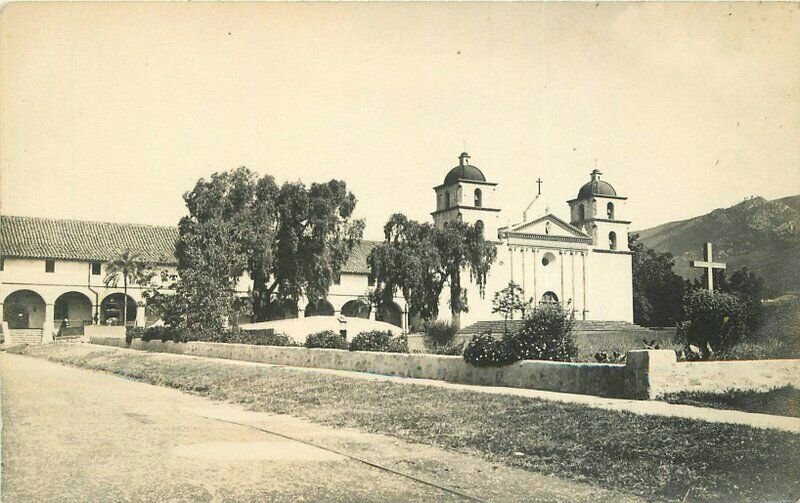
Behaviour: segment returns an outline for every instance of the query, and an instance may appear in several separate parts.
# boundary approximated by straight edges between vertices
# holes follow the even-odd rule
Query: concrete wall
[[[625,365],[539,361],[526,360],[502,368],[480,368],[469,365],[459,356],[365,352],[337,350],[194,342],[182,343],[135,340],[128,346],[123,338],[92,336],[91,343],[123,348],[282,365],[366,372],[385,375],[442,380],[459,383],[532,389],[623,398],[654,399],[669,393],[684,391],[724,391],[729,389],[765,390],[788,385],[800,386],[800,360],[779,360],[678,363],[673,350],[639,350],[627,352]]]
[[[126,346],[124,339],[93,337],[91,343],[149,351],[163,352],[292,366],[322,368],[366,372],[385,375],[442,380],[470,384],[536,389],[605,396],[623,396],[625,367],[621,365],[599,364],[584,364],[538,361],[523,361],[503,368],[480,368],[469,365],[459,356],[449,356],[367,352],[289,347],[278,347],[194,342],[180,343],[134,340],[130,346]]]

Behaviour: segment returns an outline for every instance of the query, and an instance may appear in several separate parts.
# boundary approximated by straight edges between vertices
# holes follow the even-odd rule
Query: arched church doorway
[[[93,308],[91,300],[84,294],[72,291],[60,295],[56,300],[54,306],[54,320],[57,328],[60,326],[81,326],[87,324],[91,324],[93,317]]]
[[[557,305],[559,302],[558,296],[552,291],[546,291],[542,296],[540,300],[540,305]]]
[[[402,328],[402,309],[395,303],[393,302],[388,304],[384,304],[378,311],[376,314],[376,320],[386,322]]]
[[[44,324],[45,314],[45,302],[39,294],[30,290],[18,290],[8,295],[4,301],[3,320],[7,322],[10,329],[42,329]]]
[[[370,307],[366,302],[358,300],[351,300],[344,304],[341,310],[341,314],[346,317],[369,319]]]
[[[128,325],[132,325],[136,319],[137,305],[133,298],[122,293],[114,293],[105,297],[102,301],[100,307],[100,320],[101,324],[110,325],[122,325],[124,316]],[[127,299],[127,306],[124,304]]]
[[[331,303],[324,299],[320,299],[317,301],[312,301],[307,304],[305,311],[305,317],[314,316],[332,316],[335,314],[335,310]]]

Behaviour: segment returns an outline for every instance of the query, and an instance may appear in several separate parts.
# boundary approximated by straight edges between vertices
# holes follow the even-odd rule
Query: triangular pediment
[[[551,214],[548,214],[534,220],[513,225],[506,230],[511,234],[531,234],[558,237],[583,238],[589,239],[589,236],[580,230],[557,217]]]

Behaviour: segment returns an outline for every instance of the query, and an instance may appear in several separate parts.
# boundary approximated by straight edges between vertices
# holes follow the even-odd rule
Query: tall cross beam
[[[704,255],[704,261],[692,261],[692,267],[705,269],[707,278],[707,287],[709,291],[713,291],[713,269],[726,269],[726,263],[714,262],[713,259],[712,243],[708,242],[705,244]]]
[[[541,195],[541,186],[543,182],[540,177],[536,180],[536,182],[538,186],[538,195]]]

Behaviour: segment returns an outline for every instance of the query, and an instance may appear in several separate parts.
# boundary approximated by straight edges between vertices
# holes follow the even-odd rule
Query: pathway
[[[29,357],[0,353],[0,391],[2,418],[2,501],[26,502],[53,501],[65,502],[248,501],[445,501],[636,501],[635,497],[599,489],[591,485],[509,468],[467,455],[344,428],[325,427],[292,417],[250,412],[244,409],[176,391]]]

